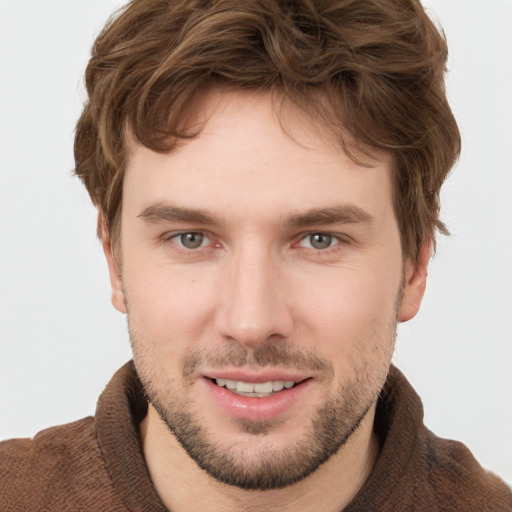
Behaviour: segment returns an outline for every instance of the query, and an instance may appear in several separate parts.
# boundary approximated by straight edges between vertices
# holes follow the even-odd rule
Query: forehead
[[[290,101],[282,100],[278,102],[268,93],[216,91],[200,95],[186,114],[186,128],[197,134],[190,139],[183,140],[176,148],[166,154],[154,152],[133,141],[129,142],[129,155],[123,190],[123,202],[127,207],[132,204],[140,208],[156,202],[174,201],[185,207],[198,207],[227,214],[227,208],[239,208],[243,204],[243,211],[271,209],[273,213],[355,202],[367,209],[383,210],[391,206],[391,189],[389,172],[389,158],[381,153],[378,160],[360,152],[355,155],[366,164],[360,165],[349,158],[341,146],[337,134],[327,125],[312,119]]]

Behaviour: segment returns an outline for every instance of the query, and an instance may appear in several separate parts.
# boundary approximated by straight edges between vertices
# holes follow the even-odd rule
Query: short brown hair
[[[181,137],[191,136],[180,128],[181,114],[195,93],[208,86],[225,85],[236,88],[280,92],[313,115],[328,113],[333,127],[340,127],[365,146],[387,152],[392,158],[394,204],[404,255],[416,259],[423,243],[435,241],[435,229],[447,232],[439,217],[439,189],[460,153],[460,134],[445,95],[444,82],[447,48],[445,38],[436,28],[417,0],[133,0],[109,21],[95,42],[85,78],[89,99],[77,124],[75,143],[76,174],[82,179],[93,201],[105,219],[113,244],[119,230],[123,177],[126,161],[126,135],[130,132],[138,142],[156,151],[170,151]]]

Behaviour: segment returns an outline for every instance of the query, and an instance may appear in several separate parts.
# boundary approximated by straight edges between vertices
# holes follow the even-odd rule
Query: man
[[[446,45],[417,2],[177,2],[134,1],[98,38],[86,75],[89,99],[77,128],[75,150],[78,171],[99,211],[98,229],[108,261],[115,307],[128,315],[134,362],[119,370],[99,401],[96,417],[40,433],[33,441],[8,441],[1,447],[2,467],[9,467],[1,488],[5,510],[289,510],[511,510],[512,494],[498,478],[482,470],[464,446],[436,438],[422,426],[421,402],[399,371],[390,367],[397,322],[412,319],[421,304],[435,229],[445,230],[439,219],[439,188],[460,151],[458,130],[442,90]]]

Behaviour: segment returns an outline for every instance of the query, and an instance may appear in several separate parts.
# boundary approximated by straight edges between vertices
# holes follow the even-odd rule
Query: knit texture
[[[167,510],[157,494],[144,461],[138,428],[147,411],[147,405],[133,363],[129,362],[118,371],[99,398],[95,418],[89,417],[76,422],[43,430],[32,439],[15,439],[0,443],[0,512],[24,512],[41,511],[64,512],[84,511],[125,512],[163,512]],[[479,465],[466,447],[458,442],[440,439],[424,427],[421,401],[406,379],[396,368],[392,368],[377,408],[375,427],[381,441],[380,455],[368,480],[358,494],[343,512],[453,512],[512,512],[512,491],[498,477],[486,471]]]

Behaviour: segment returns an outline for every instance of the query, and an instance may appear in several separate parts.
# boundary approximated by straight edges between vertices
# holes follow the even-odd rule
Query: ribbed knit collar
[[[156,491],[152,482],[144,459],[139,431],[139,425],[147,413],[147,405],[140,381],[136,373],[132,360],[118,370],[99,398],[96,411],[95,420],[96,435],[111,479],[128,509],[134,512],[168,512]]]
[[[423,408],[421,400],[406,378],[396,367],[392,366],[377,405],[374,428],[379,438],[381,447],[378,458],[368,479],[353,500],[342,511],[351,512],[391,510],[416,510],[418,505],[414,500],[414,489],[423,485],[418,479],[424,475],[427,430],[423,424]]]
[[[378,404],[375,422],[375,427],[381,443],[381,451],[371,474],[361,490],[343,512],[352,512],[387,509],[398,494],[401,505],[408,501],[403,493],[414,486],[414,475],[422,464],[421,457],[424,452],[423,411],[421,401],[409,383],[398,369],[392,366]],[[147,403],[132,360],[117,372],[100,397],[97,406],[95,420],[96,433],[107,469],[114,485],[131,511],[152,512],[168,512],[153,485],[144,459],[138,426],[147,413]]]

